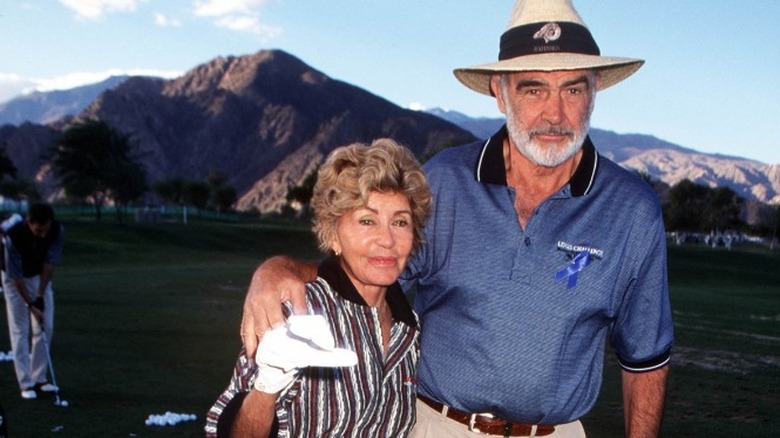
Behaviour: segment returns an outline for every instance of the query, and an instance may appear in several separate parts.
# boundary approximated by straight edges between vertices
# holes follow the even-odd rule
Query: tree
[[[117,218],[120,223],[128,205],[143,195],[148,189],[145,172],[139,163],[124,162],[116,164],[117,171],[114,175],[110,184],[112,188],[112,196],[116,205]]]
[[[177,177],[161,180],[152,184],[152,191],[166,203],[181,205],[183,222],[187,224],[187,216],[185,202],[185,186],[188,182],[181,177]]]
[[[666,226],[669,230],[684,231],[702,231],[706,230],[706,226],[702,222],[701,213],[704,209],[704,202],[706,198],[706,193],[708,189],[704,186],[698,185],[687,179],[684,179],[669,190],[668,201],[664,209],[664,219]]]
[[[152,191],[166,203],[177,204],[182,204],[184,200],[184,192],[185,180],[180,177],[174,177],[168,179],[160,180],[152,184]]]
[[[712,188],[694,183],[686,178],[674,186],[669,190],[668,201],[664,206],[664,218],[667,229],[678,231],[699,231],[703,232],[720,231],[742,227],[743,223],[739,217],[745,200],[727,187]]]
[[[230,210],[237,199],[237,192],[235,188],[228,185],[228,179],[226,175],[219,171],[212,171],[205,181],[209,187],[209,196],[208,205],[212,208],[219,212],[226,212]]]
[[[6,176],[10,177],[12,179],[16,179],[18,174],[18,169],[10,158],[7,153],[8,144],[6,141],[0,149],[0,180],[4,180]]]
[[[729,188],[725,187],[720,187],[709,191],[707,199],[707,203],[705,211],[707,221],[711,230],[724,230],[736,228],[741,224],[739,217],[744,200]]]
[[[227,185],[227,178],[220,172],[213,172],[203,181],[194,181],[178,177],[158,181],[152,185],[152,189],[163,201],[182,205],[185,216],[185,224],[187,206],[193,206],[199,209],[211,208],[219,212],[228,211],[236,201],[237,195],[235,188]]]
[[[290,208],[295,209],[294,204],[297,204],[298,210],[298,215],[305,218],[309,212],[309,206],[313,193],[313,188],[317,181],[317,176],[318,168],[314,168],[309,172],[299,186],[289,186],[286,198],[287,203]]]
[[[183,199],[185,204],[191,205],[201,210],[208,207],[211,196],[212,189],[207,182],[189,181],[185,181],[183,188]]]
[[[0,149],[0,196],[10,199],[16,200],[27,199],[28,201],[35,202],[40,200],[40,195],[32,181],[24,179],[18,179],[18,169],[7,154],[8,143],[6,142]]]
[[[37,202],[41,200],[41,196],[33,182],[26,179],[9,179],[0,181],[0,196],[10,199],[18,200],[25,199],[32,203],[33,202]]]
[[[770,250],[774,250],[777,243],[778,233],[780,230],[780,205],[765,205],[760,214],[761,216],[761,231],[769,237],[769,246]]]
[[[225,185],[212,190],[209,202],[218,212],[224,213],[230,210],[237,199],[237,192],[234,187]]]
[[[132,154],[133,146],[128,135],[122,134],[103,121],[90,120],[73,125],[65,131],[60,139],[52,148],[53,162],[55,175],[60,181],[68,197],[93,203],[97,220],[101,218],[102,207],[107,200],[112,199],[121,207],[136,199],[147,190],[146,175],[138,157]]]
[[[780,205],[773,206],[773,224],[771,241],[770,246],[770,250],[774,250],[778,237],[778,229],[780,229]]]

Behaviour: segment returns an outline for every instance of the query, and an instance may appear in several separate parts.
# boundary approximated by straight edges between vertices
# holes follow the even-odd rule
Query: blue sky
[[[466,89],[452,75],[453,68],[492,62],[497,56],[499,35],[505,30],[514,0],[19,0],[0,2],[0,103],[26,90],[67,88],[104,79],[111,74],[151,74],[173,77],[218,56],[244,55],[271,48],[285,50],[331,77],[362,87],[403,107],[441,107],[474,116],[499,117],[494,100]],[[696,150],[749,158],[780,165],[780,25],[780,2],[773,0],[655,0],[573,0],[605,55],[641,58],[648,62],[639,72],[626,81],[599,94],[591,126],[623,133],[646,133]]]

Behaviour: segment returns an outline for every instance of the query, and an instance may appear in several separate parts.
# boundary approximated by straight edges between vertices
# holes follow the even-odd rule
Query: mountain
[[[91,118],[102,119],[123,133],[131,134],[137,144],[151,182],[176,176],[200,181],[213,171],[223,172],[239,193],[239,210],[279,211],[289,186],[299,184],[334,147],[358,141],[365,142],[387,135],[410,147],[422,159],[447,146],[490,136],[504,123],[500,118],[474,118],[452,111],[436,109],[427,113],[403,109],[365,90],[331,78],[284,51],[272,50],[239,57],[220,57],[200,65],[178,78],[169,80],[147,77],[124,77],[73,90],[37,94],[29,113],[17,106],[16,113],[24,120],[36,119],[35,114],[66,114],[57,120],[43,123],[20,122],[0,126],[0,141],[19,170],[20,176],[35,180],[46,197],[55,198],[61,194],[52,177],[46,152],[51,144],[74,122]],[[780,166],[734,157],[705,154],[643,134],[621,134],[594,128],[589,132],[600,153],[626,167],[649,174],[654,179],[673,186],[684,178],[710,186],[728,186],[744,198],[780,204]],[[98,96],[85,105],[90,93]],[[12,100],[0,107],[7,111]]]
[[[651,178],[672,186],[685,179],[710,187],[728,187],[745,199],[780,205],[780,164],[770,165],[753,160],[717,154],[707,154],[667,142],[650,135],[636,134],[620,134],[591,127],[590,136],[594,144],[601,154],[616,162],[625,168],[648,174]],[[460,113],[436,108],[428,112],[451,122],[474,134],[478,138],[487,138],[498,130],[504,123],[503,118],[471,118]]]
[[[493,135],[504,123],[504,119],[500,118],[487,118],[483,117],[477,118],[471,117],[456,111],[440,109],[439,107],[426,110],[428,113],[434,115],[450,122],[470,132],[480,139],[486,139]]]
[[[42,124],[50,123],[68,115],[74,115],[82,111],[104,91],[114,87],[126,80],[129,76],[113,76],[99,83],[82,86],[71,89],[45,92],[34,92],[30,94],[17,97],[0,104],[0,126],[8,124],[17,125],[27,122]]]
[[[0,145],[4,146],[7,154],[18,170],[18,177],[36,182],[42,194],[49,195],[57,191],[50,173],[50,164],[45,154],[51,144],[61,135],[60,131],[49,126],[28,123],[24,123],[19,126],[9,125],[0,126]]]
[[[239,194],[238,210],[278,211],[283,204],[289,186],[300,184],[334,147],[355,142],[369,142],[378,137],[391,137],[410,148],[418,157],[430,155],[447,146],[472,140],[472,134],[438,117],[401,108],[369,92],[326,76],[285,51],[272,50],[239,57],[220,57],[196,67],[179,78],[168,80],[144,77],[133,77],[102,93],[77,116],[48,125],[61,131],[73,122],[98,118],[123,133],[131,134],[138,147],[150,181],[179,176],[194,180],[204,180],[213,170],[223,173]],[[23,126],[14,131],[7,128],[6,139],[0,134],[0,142],[9,141],[9,155],[15,162],[20,149],[31,149],[36,143],[20,146],[22,131],[31,129]],[[42,168],[24,170],[36,176]],[[42,150],[25,152],[39,157]]]

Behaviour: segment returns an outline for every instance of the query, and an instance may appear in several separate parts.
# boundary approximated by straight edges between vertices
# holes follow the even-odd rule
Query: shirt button
[[[524,240],[524,244],[527,246],[530,246],[531,242],[531,241],[530,237],[526,237]]]

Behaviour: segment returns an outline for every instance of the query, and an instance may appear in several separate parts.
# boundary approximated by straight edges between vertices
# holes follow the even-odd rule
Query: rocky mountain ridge
[[[77,116],[46,126],[60,130],[69,124],[88,119],[100,119],[121,132],[133,134],[150,181],[179,176],[200,181],[215,170],[228,176],[228,181],[239,193],[238,210],[274,211],[281,208],[289,186],[298,185],[334,147],[355,142],[369,142],[378,137],[391,137],[408,146],[418,157],[429,155],[446,146],[472,140],[471,134],[435,116],[401,108],[364,90],[331,78],[284,51],[271,50],[240,57],[220,57],[196,67],[182,76],[173,80],[133,77],[104,92]],[[7,143],[9,155],[16,163],[22,155],[28,158],[39,156],[42,150],[39,142],[27,142],[24,137],[37,125],[28,124],[17,127],[6,126],[0,140]],[[21,175],[38,175],[40,183],[47,177],[40,173],[46,163],[38,160],[35,165],[20,167]]]
[[[58,90],[42,92],[37,91],[14,98],[0,104],[0,126],[8,124],[15,125],[20,125],[24,123],[48,124],[70,115],[74,115],[82,111],[103,92],[124,82],[130,76],[113,76],[98,83],[81,86],[66,90]]]
[[[167,80],[145,77],[119,78],[89,87],[74,90],[70,98],[67,91],[40,94],[27,102],[27,113],[13,100],[0,105],[0,121],[8,120],[10,107],[15,117],[33,121],[0,126],[0,140],[24,177],[35,179],[49,198],[59,194],[44,151],[71,122],[98,117],[124,133],[132,133],[141,153],[150,181],[176,176],[199,180],[215,169],[226,174],[240,196],[238,208],[242,210],[276,211],[282,206],[288,187],[300,183],[333,147],[357,141],[367,142],[376,137],[389,136],[411,147],[421,159],[444,147],[493,134],[503,123],[502,119],[474,118],[455,112],[435,109],[425,113],[404,109],[357,87],[331,78],[284,51],[272,50],[239,57],[220,57],[196,67],[177,79]],[[640,171],[671,186],[686,178],[710,186],[727,186],[745,198],[780,204],[780,167],[742,158],[705,154],[643,134],[621,134],[593,128],[590,134],[600,153],[626,167]],[[40,119],[41,114],[55,114],[57,110],[66,115],[53,121]],[[84,97],[91,93],[98,97],[86,103]]]

